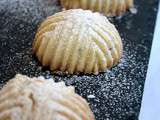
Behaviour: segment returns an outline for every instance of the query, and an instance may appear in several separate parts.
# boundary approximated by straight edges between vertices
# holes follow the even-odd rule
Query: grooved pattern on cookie
[[[94,120],[94,117],[90,109],[88,104],[83,98],[76,94],[73,87],[69,86],[65,86],[64,82],[55,83],[53,80],[46,80],[43,78],[30,78],[26,76],[17,74],[16,77],[9,81],[5,87],[0,91],[0,120],[5,120],[3,119],[12,120],[27,120],[25,119],[34,120],[43,120],[45,119],[50,120],[54,119],[69,120]]]
[[[85,10],[90,10],[103,13],[108,16],[111,16],[120,15],[126,11],[130,8],[133,7],[133,0],[61,0],[61,4],[64,8],[69,9],[74,9],[81,8]]]
[[[121,57],[122,53],[122,43],[119,34],[113,24],[108,21],[106,17],[103,16],[98,13],[94,13],[84,10],[78,9],[76,10],[70,10],[61,12],[47,18],[40,26],[35,37],[33,45],[33,51],[37,56],[44,66],[50,66],[50,69],[54,71],[58,70],[72,74],[75,73],[97,73],[111,67],[116,64],[117,64]]]

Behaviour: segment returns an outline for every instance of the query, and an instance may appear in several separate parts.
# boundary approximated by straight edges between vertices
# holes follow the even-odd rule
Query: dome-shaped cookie
[[[61,0],[61,4],[64,8],[69,9],[74,9],[81,8],[86,10],[90,10],[103,13],[108,16],[111,16],[120,15],[130,8],[133,7],[133,0]]]
[[[69,86],[69,87],[65,86],[64,82],[55,83],[53,80],[45,80],[45,79],[41,77],[37,78],[30,78],[26,76],[20,75],[16,75],[16,77],[9,81],[7,85],[0,91],[0,120],[94,120],[94,117],[87,103],[83,98],[76,94],[73,87]]]
[[[50,69],[54,71],[66,71],[71,74],[76,73],[97,73],[111,67],[116,64],[117,64],[121,57],[122,51],[122,43],[119,34],[113,24],[108,21],[107,18],[98,13],[92,13],[91,11],[78,9],[73,9],[75,10],[70,10],[61,12],[47,18],[40,26],[35,37],[33,45],[33,51],[44,66],[50,66]]]

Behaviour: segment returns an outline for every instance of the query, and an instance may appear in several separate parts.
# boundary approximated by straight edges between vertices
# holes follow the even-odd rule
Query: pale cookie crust
[[[17,74],[15,78],[11,79],[7,84],[0,92],[0,120],[94,120],[94,116],[89,107],[88,103],[81,97],[75,93],[74,88],[75,87],[69,86],[67,87],[64,82],[55,83],[52,79],[45,80],[43,77],[34,78],[30,78],[26,76],[18,74]]]
[[[107,16],[111,16],[120,15],[126,11],[130,8],[133,7],[133,0],[61,0],[61,4],[64,8],[69,9],[75,9],[79,8],[87,10],[90,10],[103,13]]]
[[[94,13],[88,10],[76,9],[72,10],[69,10],[57,13],[54,15],[47,18],[40,26],[35,37],[33,45],[33,51],[36,55],[41,63],[45,66],[50,66],[51,71],[57,71],[55,70],[66,72],[70,74],[79,73],[97,73],[105,70],[112,67],[113,65],[117,64],[121,57],[122,53],[122,42],[119,34],[114,25],[109,22],[106,17],[98,13]]]

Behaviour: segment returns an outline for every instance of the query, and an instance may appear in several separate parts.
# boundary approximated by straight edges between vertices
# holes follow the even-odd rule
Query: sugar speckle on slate
[[[60,10],[59,3],[54,0],[0,0],[0,17],[1,15],[0,24],[0,79],[0,87],[10,79],[17,73],[24,74],[33,77],[43,76],[47,79],[53,79],[57,82],[60,81],[64,81],[68,85],[72,85],[76,87],[76,92],[86,98],[90,105],[90,106],[96,117],[96,120],[134,120],[138,119],[138,118],[143,90],[144,82],[146,74],[152,40],[154,27],[157,9],[157,1],[137,1],[137,5],[143,3],[143,6],[137,8],[139,13],[133,14],[127,13],[120,17],[110,18],[120,32],[123,42],[124,50],[122,58],[119,64],[111,69],[101,73],[98,75],[74,75],[52,74],[48,68],[41,67],[41,65],[32,53],[32,43],[38,26],[40,22],[44,20],[47,16],[51,15]]]
[[[94,95],[88,95],[87,98],[92,99],[96,98],[95,97]]]
[[[137,8],[133,7],[135,8],[130,8],[130,12],[133,14],[137,14],[138,11]]]

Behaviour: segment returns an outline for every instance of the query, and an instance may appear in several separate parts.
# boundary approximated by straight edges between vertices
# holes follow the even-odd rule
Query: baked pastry
[[[90,109],[87,102],[81,97],[75,93],[74,88],[75,87],[68,86],[70,87],[65,86],[64,82],[55,83],[53,80],[45,80],[45,79],[41,77],[37,78],[30,78],[26,76],[18,74],[16,77],[9,81],[7,85],[0,91],[0,120],[94,120],[94,118],[93,114]]]
[[[64,8],[69,9],[74,9],[81,8],[87,10],[87,9],[90,10],[103,13],[108,16],[111,16],[120,15],[130,8],[133,7],[133,0],[61,0],[61,4]]]
[[[76,73],[97,73],[111,67],[116,64],[117,64],[121,57],[122,53],[122,43],[119,34],[113,24],[108,21],[106,17],[98,13],[92,13],[91,11],[79,9],[72,9],[74,10],[69,10],[61,12],[47,18],[40,26],[35,37],[33,45],[33,51],[44,66],[50,66],[50,69],[54,71],[66,71],[71,74]]]

